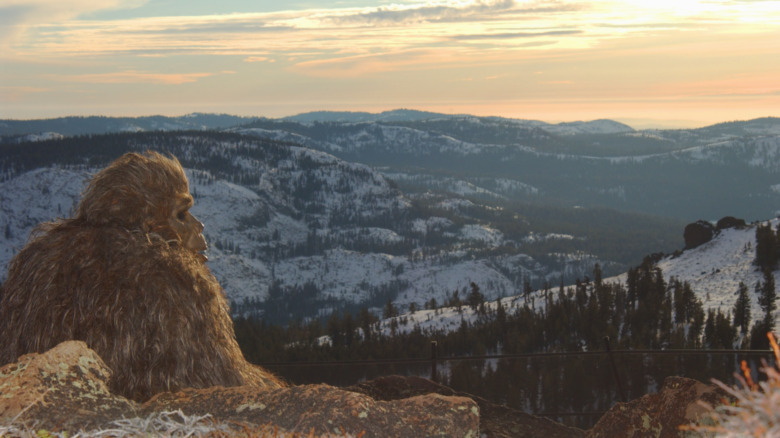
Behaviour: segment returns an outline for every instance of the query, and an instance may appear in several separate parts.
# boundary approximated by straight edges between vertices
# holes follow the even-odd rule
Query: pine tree
[[[599,263],[595,263],[593,271],[594,276],[593,283],[595,288],[600,288],[602,285],[602,274],[603,276],[602,270]]]
[[[365,342],[370,342],[372,338],[372,334],[373,330],[372,327],[374,323],[377,319],[366,307],[362,307],[359,313],[358,320],[359,325],[363,333],[363,338]]]
[[[398,315],[398,312],[396,308],[392,302],[392,300],[388,299],[383,310],[383,318],[386,319],[392,318]]]
[[[468,296],[467,299],[469,305],[473,311],[476,311],[479,306],[484,303],[484,296],[481,292],[477,284],[471,281],[470,288],[471,286],[471,291]]]
[[[763,321],[766,331],[772,331],[774,328],[774,312],[777,308],[776,300],[777,296],[775,288],[775,280],[772,271],[768,269],[764,269],[764,282],[760,289],[760,293],[758,301],[764,313],[764,317]]]
[[[751,317],[751,304],[747,286],[741,281],[738,287],[738,296],[734,308],[734,317],[733,322],[734,326],[738,328],[742,334],[747,334]]]
[[[774,268],[777,264],[778,260],[777,243],[777,237],[772,229],[771,224],[761,225],[759,224],[756,228],[755,239],[756,237],[756,257],[755,264],[764,269]]]
[[[331,339],[333,347],[341,346],[343,341],[340,320],[338,312],[334,311],[329,318],[327,325],[327,333]]]

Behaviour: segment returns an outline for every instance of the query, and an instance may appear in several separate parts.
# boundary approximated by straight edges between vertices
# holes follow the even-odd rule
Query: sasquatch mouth
[[[207,253],[208,249],[208,245],[205,239],[202,234],[199,237],[198,242],[190,248],[197,254],[197,255],[200,260],[205,263],[208,259],[208,255]]]

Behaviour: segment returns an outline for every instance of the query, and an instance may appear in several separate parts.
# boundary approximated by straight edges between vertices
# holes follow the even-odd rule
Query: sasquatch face
[[[205,262],[208,258],[203,252],[207,250],[207,243],[202,233],[204,226],[200,221],[191,214],[190,209],[194,202],[192,197],[188,194],[177,200],[169,218],[169,225],[180,237],[182,245],[197,254],[201,261]]]

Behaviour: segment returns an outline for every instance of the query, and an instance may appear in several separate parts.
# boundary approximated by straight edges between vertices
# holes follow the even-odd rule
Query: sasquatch
[[[22,354],[45,351],[66,340],[81,340],[98,353],[114,373],[109,383],[112,391],[138,401],[146,400],[156,393],[190,387],[253,385],[270,388],[282,387],[283,383],[265,370],[246,362],[237,344],[224,293],[205,263],[206,242],[202,234],[203,226],[189,211],[193,204],[186,175],[177,159],[153,152],[125,154],[93,177],[86,188],[74,217],[40,225],[32,234],[29,242],[12,260],[0,300],[0,364],[13,362]]]

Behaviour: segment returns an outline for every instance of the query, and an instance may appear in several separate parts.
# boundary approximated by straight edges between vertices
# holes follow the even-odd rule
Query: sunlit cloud
[[[739,32],[741,20],[750,20],[755,13],[756,6],[738,8],[731,2],[676,2],[698,7],[682,8],[685,20],[676,21],[668,14],[672,5],[640,6],[648,2],[590,2],[580,1],[530,2],[472,0],[402,4],[375,8],[330,9],[265,13],[140,18],[128,20],[67,20],[53,24],[43,24],[30,28],[28,39],[14,48],[21,53],[55,56],[114,56],[120,54],[135,56],[212,55],[242,56],[247,60],[262,52],[262,57],[278,58],[291,52],[310,51],[321,60],[350,55],[374,54],[457,44],[481,43],[486,50],[493,44],[504,49],[512,41],[527,40],[515,48],[531,48],[550,44],[551,37],[558,49],[594,47],[604,40],[638,34],[666,31],[673,28],[688,29],[694,25],[689,19],[692,14],[710,26],[725,22],[731,25],[722,32]],[[762,10],[763,16],[778,14],[780,7],[773,11]],[[744,26],[744,32],[757,32],[756,26]],[[712,4],[720,8],[721,15],[714,14]]]
[[[693,102],[723,94],[733,100],[745,95],[745,105],[778,93],[775,77],[780,76],[780,1],[698,0],[411,0],[376,2],[370,7],[340,7],[336,4],[303,10],[195,15],[163,16],[133,14],[136,18],[116,18],[122,14],[96,15],[97,4],[90,0],[0,0],[0,84],[0,103],[41,95],[33,90],[52,81],[77,83],[88,92],[92,83],[121,95],[124,84],[156,84],[180,92],[174,99],[156,92],[143,99],[186,100],[188,87],[174,86],[196,83],[213,96],[249,101],[286,102],[352,102],[355,106],[394,102],[409,107],[420,101],[430,107],[453,98],[461,102],[458,112],[469,102],[479,102],[489,109],[491,100],[502,99],[496,108],[510,108],[513,104],[539,108],[541,102],[586,109],[589,101],[599,110],[614,105],[652,105],[677,99]],[[99,8],[133,8],[145,2],[138,0],[108,0],[98,3]]]
[[[41,87],[15,86],[7,87],[0,87],[0,101],[15,102],[19,101],[32,94],[39,94],[48,92],[51,90]]]
[[[30,27],[42,23],[64,22],[88,13],[100,10],[139,7],[149,0],[102,0],[98,2],[90,0],[0,0],[0,47],[5,46],[16,39]]]
[[[273,59],[268,57],[262,56],[251,56],[244,59],[244,62],[252,63],[261,62],[266,62],[273,63],[276,61]]]
[[[69,82],[98,83],[96,84],[131,84],[136,83],[176,85],[195,82],[203,78],[214,76],[214,73],[182,73],[166,74],[130,71],[95,74],[87,74],[64,76],[53,76],[51,79]]]
[[[416,70],[426,67],[436,69],[442,69],[461,62],[460,58],[450,51],[444,50],[422,49],[400,51],[389,53],[336,57],[300,62],[292,66],[292,71],[310,76],[328,78],[335,78],[356,77],[380,73],[404,70]]]
[[[475,1],[455,1],[433,2],[418,4],[397,4],[356,11],[346,11],[340,14],[335,14],[329,19],[338,24],[383,25],[393,25],[426,22],[454,22],[478,19],[482,20],[497,16],[501,13],[509,11],[516,6],[516,2],[512,0],[487,1],[477,0]]]

